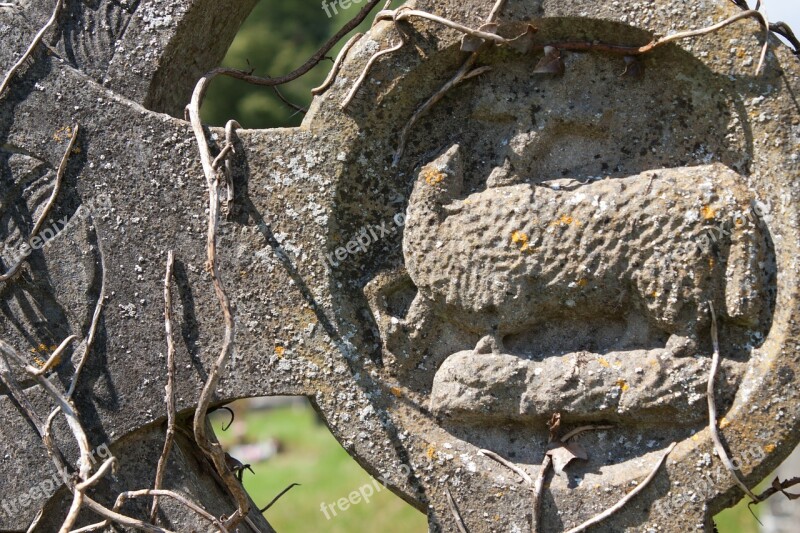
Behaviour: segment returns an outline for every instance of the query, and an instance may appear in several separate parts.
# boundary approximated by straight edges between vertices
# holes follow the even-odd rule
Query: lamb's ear
[[[440,205],[444,205],[456,199],[461,195],[463,188],[463,176],[464,170],[461,149],[459,145],[455,144],[435,159],[422,167],[418,175],[414,191],[412,195],[412,202],[416,200],[428,200]]]
[[[463,178],[463,161],[461,148],[459,144],[455,144],[431,163],[435,165],[442,171],[446,172],[451,175],[456,175]]]

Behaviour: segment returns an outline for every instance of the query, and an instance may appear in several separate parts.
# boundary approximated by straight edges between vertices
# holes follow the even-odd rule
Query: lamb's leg
[[[696,355],[698,348],[696,339],[688,335],[678,334],[672,334],[667,341],[665,348],[665,355],[669,357],[684,357]]]
[[[497,354],[505,352],[502,337],[499,333],[497,327],[495,326],[491,333],[481,338],[475,346],[474,351],[477,354]]]
[[[430,332],[433,321],[433,310],[429,300],[418,293],[412,302],[405,319],[392,318],[388,326],[384,342],[384,348],[393,359],[395,364],[402,370],[409,370],[415,367],[421,361],[423,354],[419,347],[422,339],[426,338]]]

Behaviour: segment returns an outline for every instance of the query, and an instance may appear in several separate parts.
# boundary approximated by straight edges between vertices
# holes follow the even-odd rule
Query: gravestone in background
[[[709,301],[718,309],[723,366],[716,382],[724,441],[751,487],[786,456],[797,442],[798,254],[798,65],[788,49],[774,41],[763,74],[753,75],[763,32],[751,19],[644,56],[642,76],[623,76],[623,59],[603,53],[564,53],[564,76],[533,74],[541,55],[494,48],[482,51],[477,63],[492,69],[455,88],[411,129],[404,155],[392,166],[400,132],[418,107],[450,79],[465,59],[457,32],[421,20],[405,26],[412,44],[379,60],[346,110],[340,104],[373,53],[398,41],[394,25],[382,21],[353,47],[333,87],[317,98],[300,129],[238,130],[234,160],[235,211],[220,228],[221,273],[236,309],[237,343],[217,392],[218,404],[249,396],[306,395],[353,458],[428,516],[431,530],[456,530],[445,494],[449,489],[469,531],[528,531],[532,524],[531,493],[511,472],[477,452],[489,448],[535,475],[547,448],[547,418],[559,411],[566,430],[591,422],[614,425],[579,437],[589,459],[571,464],[543,493],[543,531],[569,529],[615,503],[648,473],[670,443],[679,442],[650,486],[602,526],[610,531],[681,531],[711,528],[711,516],[742,496],[712,450],[704,391],[711,357]],[[204,263],[207,194],[194,138],[182,110],[199,75],[217,64],[251,3],[70,1],[52,38],[53,53],[41,49],[0,101],[3,238],[11,247],[25,237],[44,202],[66,142],[65,128],[80,122],[81,132],[53,218],[73,220],[83,204],[92,210],[31,256],[20,277],[0,288],[2,338],[33,358],[71,334],[85,337],[105,267],[107,298],[100,331],[75,397],[93,447],[107,444],[120,461],[120,471],[99,484],[92,496],[109,505],[121,490],[151,487],[163,439],[165,363],[162,287],[167,250],[176,254],[176,321],[180,423],[186,427],[222,338],[221,316]],[[537,43],[571,40],[644,44],[654,35],[711,25],[737,12],[734,4],[722,0],[690,6],[677,2],[509,1],[499,20],[532,22]],[[2,495],[25,495],[54,473],[36,434],[6,394],[2,411]],[[165,485],[188,493],[218,516],[235,509],[209,464],[182,435]],[[15,61],[47,18],[49,7],[31,3],[0,10],[3,70]],[[24,530],[44,506],[43,532],[59,527],[71,499],[63,487],[51,495],[42,491],[0,518],[0,529]],[[473,27],[487,18],[493,1],[418,1],[412,5]],[[169,502],[162,502],[164,522],[179,531],[204,526]],[[58,445],[74,460],[77,452],[64,421],[55,424]],[[23,381],[41,416],[51,409],[48,397],[29,381]],[[68,356],[51,378],[67,386],[74,370]],[[129,514],[146,517],[147,503],[124,507]],[[269,526],[254,512],[250,517],[265,531]],[[225,134],[213,128],[217,151]]]

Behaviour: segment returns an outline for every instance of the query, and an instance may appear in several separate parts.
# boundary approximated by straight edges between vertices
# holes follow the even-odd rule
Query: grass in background
[[[282,445],[282,451],[266,461],[251,465],[256,474],[245,472],[244,485],[257,505],[263,507],[287,486],[292,483],[301,483],[285,495],[266,512],[265,516],[278,533],[305,533],[312,532],[355,533],[363,531],[379,531],[383,533],[426,533],[428,524],[424,515],[385,488],[373,496],[369,503],[361,502],[327,520],[320,509],[322,503],[332,503],[365,485],[372,483],[373,478],[360,467],[337,442],[323,423],[319,422],[316,413],[307,401],[299,405],[289,405],[266,410],[249,410],[243,418],[246,423],[245,438],[248,443],[256,443],[278,438]],[[221,431],[222,424],[228,424],[229,414],[219,410],[212,418],[214,431],[227,450],[234,442],[233,430]]]

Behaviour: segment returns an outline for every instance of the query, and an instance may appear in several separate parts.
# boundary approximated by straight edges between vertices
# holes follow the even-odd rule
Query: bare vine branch
[[[716,376],[720,363],[720,355],[716,314],[714,308],[713,303],[709,301],[709,307],[712,319],[711,333],[713,348],[713,354],[711,367],[707,387],[707,397],[709,416],[709,431],[716,450],[721,460],[735,482],[753,502],[758,502],[759,498],[749,489],[739,477],[733,464],[720,438],[717,422],[717,409],[715,399],[715,382]]]
[[[0,96],[6,90],[15,74],[21,67],[32,55],[35,49],[42,39],[44,35],[55,23],[59,15],[62,8],[63,0],[57,0],[51,16],[42,28],[37,33],[29,46],[23,54],[7,73],[0,85]]]
[[[459,511],[457,507],[454,499],[448,487],[445,487],[445,492],[449,508],[454,518],[457,527],[460,533],[468,533],[462,518]]]
[[[167,428],[164,446],[158,462],[154,484],[154,491],[160,490],[174,439],[176,422],[175,371],[176,373],[175,349],[173,337],[171,281],[173,276],[174,260],[174,252],[170,250],[167,256],[166,274],[164,279],[165,325],[165,332],[167,343],[167,383],[165,387],[165,400],[167,408]],[[156,524],[159,504],[159,495],[154,493],[150,516],[150,522]]]
[[[621,509],[633,498],[639,493],[646,488],[656,475],[665,461],[676,445],[676,443],[672,443],[662,455],[648,476],[631,491],[627,494],[614,505],[601,513],[600,513],[576,527],[569,530],[565,533],[581,533],[590,527],[599,523]]]
[[[324,93],[333,83],[341,68],[343,62],[353,45],[363,37],[364,33],[356,33],[347,41],[337,57],[331,70],[326,78],[321,85],[311,90],[312,95],[318,95]]]

